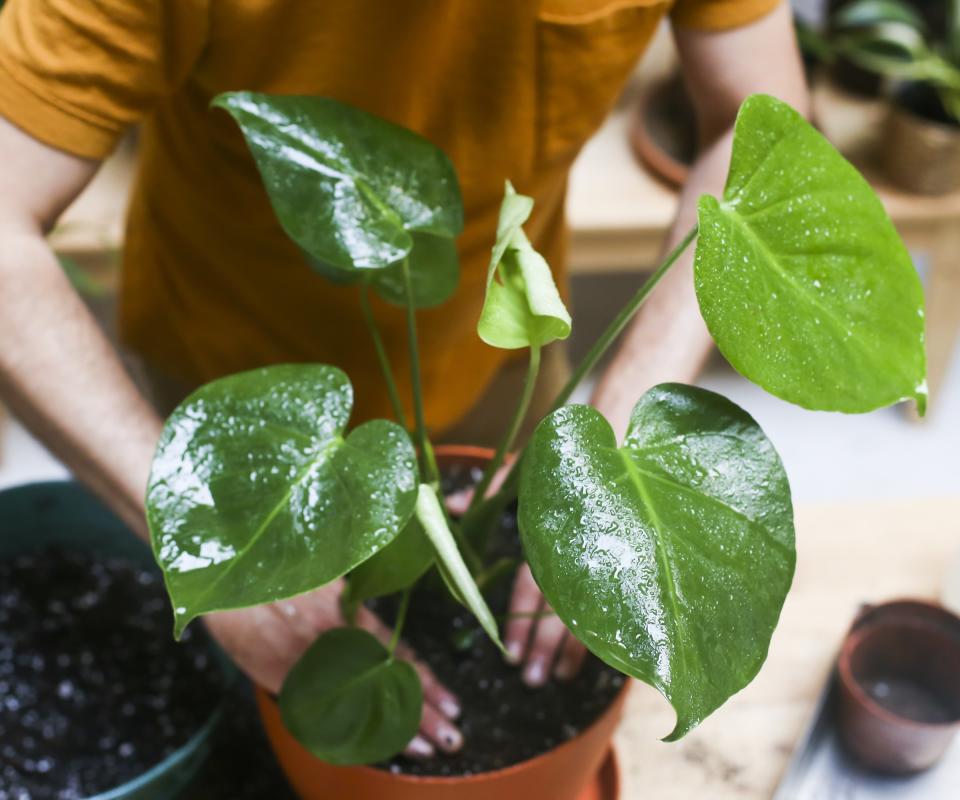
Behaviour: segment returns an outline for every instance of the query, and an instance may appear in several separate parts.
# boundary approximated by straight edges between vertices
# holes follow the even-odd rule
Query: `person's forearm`
[[[110,344],[69,283],[39,230],[0,219],[0,395],[22,422],[82,481],[101,497],[139,536],[147,537],[143,500],[150,463],[162,423],[131,381]]]
[[[667,381],[690,382],[695,379],[710,352],[711,340],[699,312],[693,285],[693,248],[692,244],[656,288],[626,332],[623,340],[609,366],[597,384],[592,400],[593,404],[605,414],[619,437],[625,432],[631,410],[643,393],[653,385]],[[696,209],[699,196],[704,193],[721,195],[729,162],[732,131],[728,131],[704,151],[693,167],[681,195],[677,215],[666,242],[665,253],[676,246],[696,223]]]

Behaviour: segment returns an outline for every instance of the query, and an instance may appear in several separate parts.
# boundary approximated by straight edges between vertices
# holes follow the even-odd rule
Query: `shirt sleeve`
[[[765,16],[786,0],[677,0],[671,11],[671,20],[674,25],[697,30],[718,31],[744,26]]]
[[[111,152],[126,127],[144,117],[165,95],[169,95],[185,80],[202,51],[207,31],[207,0],[8,0],[0,13],[0,115],[44,143],[84,158],[102,159]]]

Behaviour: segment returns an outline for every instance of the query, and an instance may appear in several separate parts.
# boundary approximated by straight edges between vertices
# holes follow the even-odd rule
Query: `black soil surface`
[[[204,629],[194,626],[177,645],[171,635],[172,612],[159,576],[122,560],[106,560],[67,550],[51,549],[0,562],[0,800],[75,800],[110,789],[141,774],[184,744],[207,720],[220,702],[223,670],[213,660]]]
[[[552,679],[543,688],[531,689],[522,682],[520,669],[506,664],[500,651],[484,634],[472,614],[452,601],[443,589],[428,578],[423,589],[413,596],[403,635],[444,684],[459,697],[463,711],[457,723],[466,742],[461,753],[414,761],[400,756],[381,766],[395,772],[419,775],[467,775],[504,768],[536,756],[573,737],[590,725],[611,703],[625,682],[624,676],[590,655],[578,677],[564,684]],[[493,557],[520,556],[520,548],[514,508],[503,515]],[[493,613],[502,621],[507,612],[513,577],[508,577],[484,592]],[[446,492],[474,483],[480,476],[463,468],[446,473],[444,488]],[[383,600],[373,605],[387,622],[393,619],[393,602]]]

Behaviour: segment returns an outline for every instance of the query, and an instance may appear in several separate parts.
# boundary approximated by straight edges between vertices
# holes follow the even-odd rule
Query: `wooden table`
[[[617,742],[624,780],[623,800],[757,800],[770,798],[806,725],[847,626],[861,603],[907,597],[938,598],[949,561],[960,553],[960,498],[902,503],[844,505],[807,508],[798,510],[798,570],[766,663],[756,680],[679,743],[665,744],[657,741],[673,728],[673,712],[657,692],[636,683]]]

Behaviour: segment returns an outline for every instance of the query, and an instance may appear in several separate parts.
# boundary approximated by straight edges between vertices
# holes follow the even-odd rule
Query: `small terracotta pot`
[[[939,606],[919,601],[898,601],[871,608],[857,621],[844,643],[838,663],[838,676],[840,692],[840,733],[845,747],[866,767],[886,773],[901,774],[916,772],[932,766],[944,753],[960,726],[960,619]]]
[[[263,724],[274,752],[290,783],[303,800],[580,800],[591,795],[591,784],[610,752],[612,736],[620,720],[629,684],[625,683],[622,691],[602,715],[576,737],[539,756],[503,769],[468,776],[446,777],[404,775],[370,767],[340,767],[331,765],[311,755],[284,727],[277,703],[267,692],[258,689],[257,698]],[[453,446],[437,446],[436,455],[440,467],[454,463],[483,467],[492,456],[492,451],[484,448]]]
[[[917,194],[938,195],[960,190],[960,126],[926,119],[898,105],[894,105],[889,117],[886,141],[884,148],[884,168],[890,179],[900,188]]]

